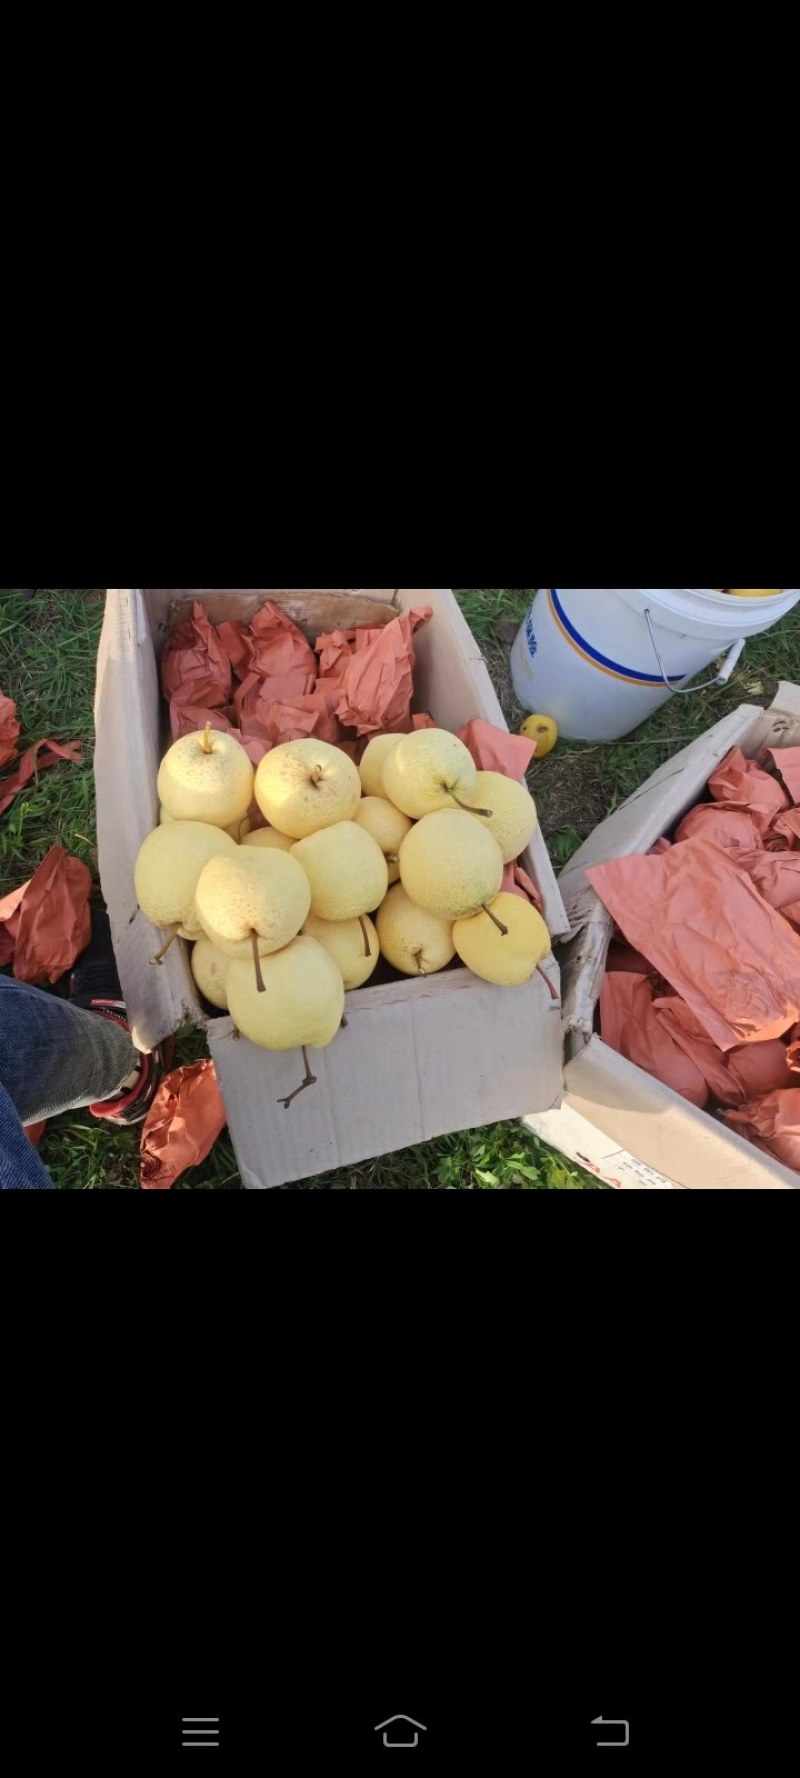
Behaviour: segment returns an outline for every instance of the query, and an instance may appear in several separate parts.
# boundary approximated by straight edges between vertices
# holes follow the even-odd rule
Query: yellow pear
[[[303,871],[291,856],[275,850],[266,851],[239,847],[231,857],[212,861],[201,874],[196,893],[196,910],[206,936],[231,959],[242,961],[249,957],[255,964],[255,982],[260,980],[258,959],[280,950],[298,934],[310,910],[310,887]]]
[[[477,916],[456,922],[453,929],[453,938],[458,955],[471,971],[482,979],[498,986],[513,987],[527,983],[553,948],[546,924],[534,907],[520,897],[509,893],[501,893]]]
[[[137,900],[146,917],[159,927],[176,927],[194,924],[195,895],[200,876],[209,861],[217,857],[236,857],[237,849],[233,841],[219,827],[187,820],[170,822],[154,830],[143,843],[136,861],[134,877]]]
[[[455,955],[451,922],[426,911],[410,900],[402,885],[398,884],[390,890],[377,915],[377,929],[382,955],[397,971],[410,976],[430,976],[445,968]]]
[[[241,844],[250,848],[270,850],[275,849],[287,852],[291,850],[295,842],[291,837],[280,833],[275,828],[261,828],[248,832],[242,839]]]
[[[500,891],[504,869],[502,855],[495,839],[472,815],[456,810],[443,810],[424,817],[411,831],[403,843],[400,853],[400,881],[413,902],[444,919],[454,921],[474,914]]]
[[[344,821],[316,833],[294,845],[291,857],[304,869],[311,887],[311,911],[321,919],[339,921],[355,918],[371,912],[381,905],[388,889],[388,866],[377,842],[362,828],[353,821]]]
[[[536,805],[525,786],[501,774],[493,772],[479,772],[477,776],[477,799],[480,804],[492,810],[492,816],[476,816],[497,841],[505,864],[515,861],[529,844],[538,822]]]
[[[202,935],[195,944],[191,957],[191,967],[194,980],[200,991],[211,1004],[224,1011],[229,1011],[226,984],[228,971],[231,966],[231,960],[210,941],[206,936]]]
[[[204,935],[202,927],[197,916],[196,904],[193,900],[191,912],[178,928],[178,937],[195,944]]]
[[[242,833],[249,828],[249,822],[245,820],[242,822],[238,821],[225,826],[222,830],[237,843],[241,843]],[[159,811],[159,821],[160,825],[168,824],[174,821],[175,817],[170,814],[162,804]]]
[[[265,958],[262,963],[265,992],[261,995],[257,990],[252,968],[245,963],[231,962],[226,983],[230,1014],[241,1033],[255,1043],[271,1050],[284,1051],[306,1046],[322,1048],[328,1045],[339,1031],[344,1011],[344,985],[340,971],[327,950],[314,939],[300,936],[279,952]]]
[[[342,750],[311,738],[283,744],[275,748],[261,761],[256,775],[255,796],[262,813],[270,824],[280,832],[298,840],[354,816],[361,798],[361,782],[355,765]]]
[[[370,740],[361,759],[359,770],[364,796],[374,796],[385,797],[383,773],[386,762],[403,737],[398,735],[379,735]]]
[[[476,796],[477,769],[468,750],[455,735],[440,729],[424,729],[403,737],[385,761],[383,771],[384,795],[407,816],[418,819],[444,808],[459,806],[473,812],[488,812]]]
[[[362,800],[355,816],[355,822],[373,837],[383,853],[389,868],[389,885],[399,881],[399,848],[412,826],[412,821],[384,797],[366,796]]]
[[[380,957],[380,948],[375,927],[368,916],[337,922],[322,920],[312,913],[308,918],[303,929],[304,935],[312,937],[325,948],[341,972],[346,990],[351,991],[362,987],[374,973]]]
[[[556,746],[559,738],[558,726],[554,719],[536,712],[527,718],[520,729],[520,735],[536,743],[536,753],[535,758],[537,762],[550,754]]]
[[[193,820],[224,828],[243,820],[253,800],[254,772],[248,756],[237,740],[206,725],[205,730],[183,737],[174,744],[162,762],[158,778],[158,795],[164,808],[176,821]]]

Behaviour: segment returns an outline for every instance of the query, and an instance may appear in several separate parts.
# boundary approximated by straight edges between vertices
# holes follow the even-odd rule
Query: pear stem
[[[308,1056],[307,1049],[304,1045],[302,1051],[306,1072],[306,1077],[299,1087],[286,1099],[278,1102],[283,1104],[285,1109],[289,1110],[295,1099],[310,1086],[317,1084],[316,1079],[311,1072]]]
[[[317,788],[323,775],[323,766],[317,765],[312,769],[311,776],[311,784]]]
[[[552,1000],[556,1002],[559,998],[558,991],[540,963],[537,967],[536,973],[540,975],[547,985]]]
[[[509,929],[491,910],[489,906],[483,903],[483,910],[498,929],[503,937],[508,936]]]
[[[266,991],[261,968],[261,963],[258,945],[258,934],[254,929],[251,933],[251,941],[255,970],[257,990],[260,995]]]
[[[161,966],[164,958],[174,942],[178,935],[176,928],[158,953],[150,960],[153,966]]]
[[[364,939],[365,949],[365,957],[371,958],[371,950],[368,931],[363,917],[359,915],[359,922]]]
[[[413,954],[418,966],[418,974],[424,978],[428,973],[422,968],[422,950],[419,950]]]
[[[490,820],[493,816],[493,811],[486,809],[472,807],[466,804],[451,790],[449,793],[460,808],[465,811]]]
[[[343,1014],[341,1022],[340,1030],[349,1028],[349,1023],[346,1017]]]
[[[213,750],[212,735],[212,730],[210,722],[206,722],[202,743],[203,750],[206,754],[210,754]]]

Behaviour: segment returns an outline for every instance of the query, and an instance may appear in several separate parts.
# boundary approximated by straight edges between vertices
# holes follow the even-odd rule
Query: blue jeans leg
[[[139,1058],[129,1035],[116,1025],[60,999],[8,977],[0,976],[0,1079],[24,1124],[37,1122],[111,1096],[136,1067]]]
[[[137,1066],[138,1055],[128,1034],[115,1024],[10,977],[0,976],[0,1189],[47,1189],[53,1185],[22,1127],[112,1096]]]
[[[15,1108],[4,1087],[0,1083],[0,1190],[53,1189],[52,1183],[36,1151],[26,1136]]]

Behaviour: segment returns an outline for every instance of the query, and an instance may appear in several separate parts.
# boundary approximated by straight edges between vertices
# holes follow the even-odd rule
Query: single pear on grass
[[[244,820],[253,801],[254,771],[246,752],[234,737],[214,730],[207,724],[205,730],[185,736],[174,744],[162,762],[158,778],[158,794],[164,809],[177,821],[194,820],[225,828]]]
[[[478,772],[476,785],[477,801],[493,811],[490,816],[476,816],[498,842],[505,864],[510,863],[519,858],[529,844],[538,823],[536,804],[524,785],[499,773],[493,772]]]
[[[444,810],[426,816],[414,826],[400,849],[400,880],[411,901],[446,920],[455,921],[476,914],[483,905],[493,900],[501,888],[504,866],[500,849],[491,834],[473,816],[457,810]]]
[[[261,828],[248,832],[243,838],[240,844],[250,848],[268,850],[273,849],[290,852],[295,842],[290,836],[279,833],[275,828]]]
[[[232,839],[216,826],[186,820],[170,822],[154,830],[143,843],[137,858],[134,873],[135,891],[139,905],[146,916],[155,926],[171,929],[170,944],[179,933],[191,933],[196,921],[195,898],[200,876],[209,862],[216,858],[237,858],[237,848]],[[152,961],[160,962],[169,945]]]
[[[305,872],[311,887],[311,911],[321,919],[340,922],[373,912],[385,898],[388,886],[388,866],[379,846],[369,833],[352,821],[344,821],[309,836],[294,846],[291,856]]]
[[[426,911],[410,900],[401,883],[391,888],[376,917],[377,930],[382,955],[397,971],[410,976],[426,976],[435,974],[446,967],[455,955],[452,932],[452,923]]]
[[[341,972],[346,992],[358,989],[368,981],[376,969],[380,956],[380,948],[377,931],[368,915],[337,922],[323,920],[311,913],[303,928],[303,934],[313,938],[325,948]]]
[[[226,986],[228,972],[231,965],[231,959],[216,947],[206,936],[202,935],[194,946],[191,957],[191,969],[196,984],[204,996],[212,1005],[226,1012],[229,1010]]]
[[[408,816],[416,820],[444,808],[459,807],[473,813],[491,814],[491,807],[481,803],[476,790],[477,770],[468,750],[456,736],[443,729],[424,729],[403,737],[385,761],[383,769],[384,795]]]
[[[364,797],[376,796],[385,797],[383,774],[386,761],[403,737],[399,735],[379,735],[370,740],[361,759],[359,770]]]
[[[492,901],[488,910],[483,910],[473,917],[456,922],[453,928],[453,939],[458,955],[471,971],[482,979],[498,986],[511,987],[523,985],[530,980],[552,948],[551,938],[544,920],[530,903],[511,893],[501,893]]]
[[[399,879],[399,848],[412,827],[412,821],[384,797],[367,796],[363,798],[355,815],[356,824],[360,826],[373,837],[383,853],[389,868],[389,885],[396,884]]]
[[[266,755],[259,765],[255,782],[256,799],[263,815],[272,827],[296,840],[354,817],[361,798],[361,782],[355,765],[345,753],[332,745],[310,738],[282,744]]]
[[[310,910],[311,892],[305,873],[292,857],[280,851],[235,847],[233,856],[211,861],[201,875],[196,892],[196,911],[208,939],[233,960],[244,962],[249,956],[254,989],[263,994],[260,959],[282,949],[298,934]]]

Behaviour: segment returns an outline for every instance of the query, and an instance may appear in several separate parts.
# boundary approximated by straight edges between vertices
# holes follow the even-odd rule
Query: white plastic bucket
[[[736,598],[712,589],[540,589],[512,650],[511,667],[515,695],[524,708],[554,717],[565,739],[615,741],[642,723],[690,680],[729,651],[727,662],[712,684],[729,678],[748,638],[768,630],[800,601],[800,589],[785,590],[769,598]]]

